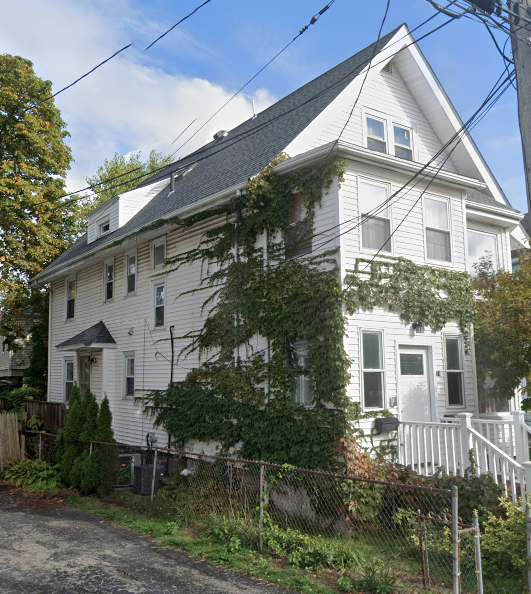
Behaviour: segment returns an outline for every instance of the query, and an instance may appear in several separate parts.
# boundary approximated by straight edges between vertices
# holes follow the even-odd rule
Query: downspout
[[[51,366],[51,360],[52,338],[52,324],[53,292],[52,285],[50,282],[49,289],[49,301],[48,324],[48,346],[47,369],[47,401],[50,401],[50,386],[51,374],[50,370]]]

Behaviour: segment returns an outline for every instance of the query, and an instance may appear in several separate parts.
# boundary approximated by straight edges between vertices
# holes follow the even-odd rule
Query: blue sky
[[[113,0],[87,0],[78,3],[73,0],[19,0],[4,7],[0,28],[0,52],[20,55],[33,61],[37,75],[52,80],[57,91],[130,42],[134,46],[71,89],[58,96],[56,101],[72,135],[69,141],[75,157],[67,182],[71,191],[83,188],[86,176],[93,174],[104,158],[139,150],[146,154],[152,147],[169,154],[179,145],[170,143],[195,117],[196,121],[189,132],[194,131],[300,30],[327,0],[213,0],[149,50],[143,51],[150,42],[202,2],[198,0]],[[253,98],[260,110],[374,41],[385,9],[386,0],[336,0],[332,7],[283,54],[179,153],[180,157],[208,141],[217,129],[232,127],[251,116]],[[476,110],[504,69],[503,62],[483,24],[465,18],[455,21],[420,42],[420,46],[462,118],[466,119]],[[471,134],[514,207],[526,212],[525,188],[518,123],[516,93],[512,87]],[[392,0],[384,33],[406,21],[411,30],[435,12],[426,0]],[[447,19],[440,15],[414,34],[419,37]],[[506,41],[503,32],[497,35],[501,46]]]

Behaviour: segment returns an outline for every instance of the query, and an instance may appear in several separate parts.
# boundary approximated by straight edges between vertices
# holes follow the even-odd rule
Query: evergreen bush
[[[116,481],[119,471],[119,461],[118,448],[114,446],[107,446],[99,444],[96,450],[96,459],[98,464],[99,484],[98,491],[102,494],[109,494]],[[97,426],[95,440],[108,443],[115,443],[112,427],[112,415],[107,397],[105,396],[101,404],[97,422]]]

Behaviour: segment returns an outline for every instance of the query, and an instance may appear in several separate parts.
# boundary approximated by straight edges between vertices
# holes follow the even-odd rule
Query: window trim
[[[100,222],[99,220],[98,223],[98,237],[101,237],[110,233],[111,232],[110,223],[110,217],[106,218]],[[105,231],[103,231],[102,226],[103,228],[106,224],[109,228]]]
[[[362,411],[366,411],[370,412],[384,410],[387,408],[387,399],[388,397],[386,387],[386,368],[385,345],[385,331],[382,329],[367,328],[359,328],[359,358],[360,380],[360,402]],[[364,369],[363,342],[363,333],[380,334],[381,360],[382,365],[381,369]],[[365,372],[378,372],[382,374],[382,407],[369,407],[365,406]]]
[[[308,341],[303,340],[293,342],[293,353],[297,358],[302,357],[306,359],[308,358],[308,350],[309,348]],[[307,408],[313,408],[315,405],[315,395],[311,389],[311,394],[312,398],[311,402],[301,402],[296,400],[294,390],[291,390],[291,402]],[[293,379],[300,382],[302,378],[306,378],[311,382],[311,375],[299,374],[293,375]],[[299,365],[299,360],[295,363],[304,369],[309,369],[304,365]]]
[[[76,312],[77,290],[77,279],[76,275],[71,275],[66,277],[65,282],[65,291],[64,318],[66,322],[69,322],[76,319]],[[75,285],[74,292],[75,290],[75,295],[73,299],[74,304],[73,308],[74,312],[72,316],[68,316],[68,302],[70,301],[68,297],[69,293],[69,283],[74,281]]]
[[[153,331],[164,330],[166,329],[167,317],[167,284],[166,277],[161,277],[158,279],[152,280],[151,285],[151,327]],[[164,287],[164,324],[160,326],[156,326],[155,297],[156,291],[156,287],[161,286],[162,284]]]
[[[425,261],[442,266],[454,266],[454,253],[453,238],[454,236],[452,222],[452,206],[450,198],[431,194],[425,194],[422,201],[422,210],[424,233],[424,249]],[[446,233],[449,235],[450,241],[450,260],[443,260],[433,259],[428,257],[428,247],[427,230],[431,230]],[[427,216],[426,201],[428,199],[446,203],[447,207],[448,226],[448,230],[432,227],[427,227]]]
[[[308,220],[306,217],[307,213],[304,204],[304,199],[300,191],[295,190],[291,193],[290,204],[290,215],[291,213],[292,207],[295,196],[299,195],[301,197],[302,217],[295,221],[286,225],[284,229],[284,235],[285,255],[288,259],[303,257],[313,252],[313,243],[314,227],[313,220]],[[290,254],[289,251],[290,246],[288,244],[288,230],[302,228],[307,224],[311,229],[310,235],[307,242],[308,245],[302,242],[299,248],[302,252]],[[302,251],[303,248],[307,251]]]
[[[133,296],[137,294],[138,282],[138,258],[137,249],[134,249],[124,253],[124,297]],[[133,256],[135,257],[135,287],[134,291],[128,292],[128,281],[129,273],[128,275],[129,264],[128,259]]]
[[[64,356],[63,359],[63,371],[62,394],[62,400],[67,406],[69,402],[66,397],[67,373],[67,365],[70,364],[72,365],[72,389],[76,382],[75,369],[75,356]],[[71,390],[70,393],[71,396]]]
[[[122,395],[124,399],[131,399],[135,397],[136,383],[136,362],[135,351],[128,351],[123,353],[123,386]],[[133,360],[133,375],[128,377],[127,373],[127,361],[131,359]],[[131,377],[133,378],[133,393],[128,395],[127,391],[127,379]]]
[[[114,258],[110,258],[112,259],[105,260],[103,264],[103,302],[113,302],[115,297],[116,277],[116,268]],[[111,283],[112,285],[112,295],[109,299],[107,296],[107,287],[108,283],[107,276],[107,270],[108,266],[113,266],[113,275]]]
[[[359,220],[361,221],[362,214],[360,196],[360,186],[363,182],[374,185],[387,187],[387,201],[392,194],[392,186],[390,182],[379,180],[361,175],[357,175],[357,207]],[[381,250],[379,251],[384,256],[394,254],[393,228],[392,203],[387,204],[388,213],[387,217],[379,216],[374,218],[389,220],[389,252]],[[360,253],[376,254],[379,250],[363,246],[363,222],[359,226],[358,236],[359,246]]]
[[[151,268],[153,270],[159,270],[163,268],[164,264],[160,264],[156,265],[155,262],[155,248],[161,245],[164,245],[164,259],[168,258],[167,257],[167,248],[166,235],[155,239],[151,241],[151,254],[150,252]]]
[[[465,360],[463,335],[456,333],[445,333],[442,335],[443,341],[444,367],[445,393],[446,393],[446,407],[450,410],[462,410],[466,409],[466,393]],[[459,373],[461,377],[462,394],[463,400],[462,404],[449,404],[449,398],[448,375],[450,373]],[[457,339],[458,341],[461,370],[448,370],[447,359],[447,339]]]
[[[469,244],[468,239],[468,231],[470,231],[481,234],[494,236],[496,240],[497,258],[497,271],[505,270],[505,267],[503,259],[503,247],[502,238],[503,230],[500,228],[483,225],[471,221],[466,223],[466,264],[468,273],[471,274],[471,262],[468,251]]]
[[[389,154],[389,145],[388,122],[387,118],[380,116],[374,115],[371,113],[364,113],[364,125],[365,141],[364,145],[367,149],[383,154]],[[382,122],[384,126],[384,137],[383,139],[372,136],[369,135],[368,126],[368,118],[378,121]],[[385,151],[377,151],[374,149],[372,149],[368,146],[370,138],[379,142],[385,142]]]
[[[391,115],[362,107],[362,125],[363,147],[372,152],[379,152],[368,147],[368,138],[369,140],[367,121],[367,117],[384,122],[385,130],[386,151],[381,153],[400,160],[408,160],[395,156],[394,129],[395,125],[411,132],[411,149],[412,157],[411,162],[419,162],[419,157],[417,151],[417,143],[416,139],[417,125],[409,121],[402,120]]]
[[[414,140],[413,126],[406,126],[403,124],[392,120],[392,124],[393,130],[392,129],[393,151],[393,156],[400,159],[413,162],[415,161]],[[404,145],[398,144],[395,142],[394,131],[395,126],[400,128],[404,130],[408,130],[410,133],[411,142],[411,146],[408,147]],[[396,154],[396,146],[411,151],[411,159],[406,159],[397,155]]]

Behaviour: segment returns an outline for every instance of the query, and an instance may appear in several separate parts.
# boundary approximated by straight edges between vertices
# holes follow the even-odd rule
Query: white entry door
[[[87,389],[90,389],[91,364],[89,360],[89,356],[79,356],[79,385],[82,396]]]
[[[428,348],[415,348],[399,347],[398,373],[399,377],[399,417],[401,421],[410,422],[429,422],[433,421],[432,412],[432,407],[430,390]]]

